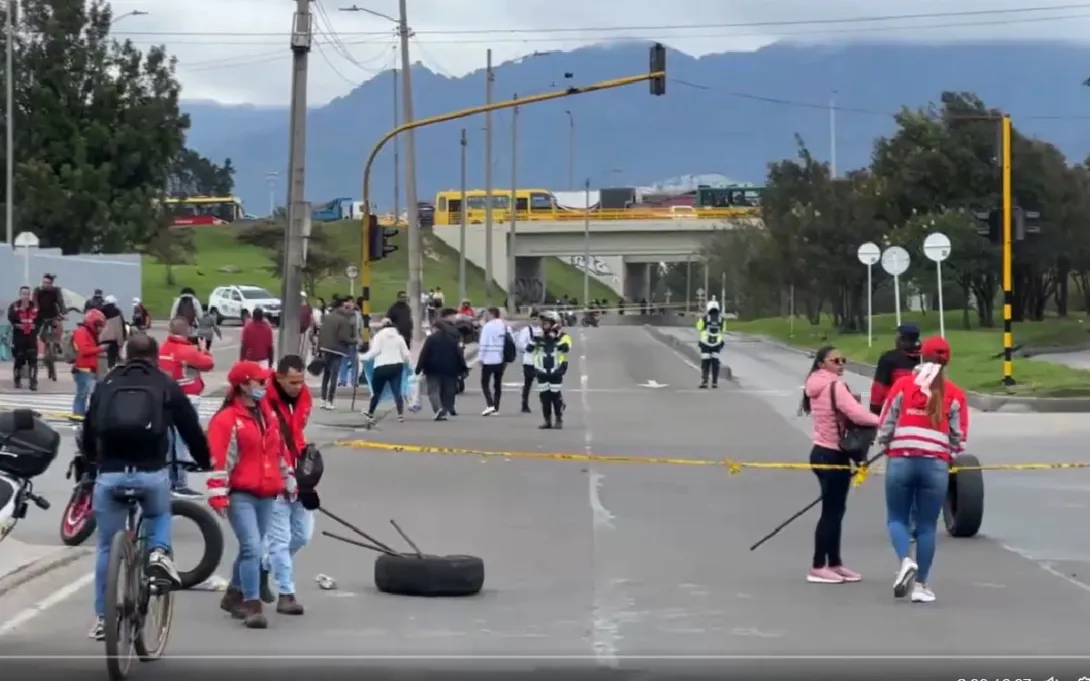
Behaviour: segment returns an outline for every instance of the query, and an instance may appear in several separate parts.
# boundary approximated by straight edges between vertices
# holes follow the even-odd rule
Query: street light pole
[[[507,283],[506,310],[508,315],[512,315],[517,307],[516,298],[516,257],[517,211],[518,207],[517,198],[518,138],[518,121],[519,109],[516,105],[512,110],[512,150],[510,224],[507,248]],[[517,100],[518,96],[516,92],[513,99]]]
[[[485,215],[485,298],[486,306],[491,307],[493,299],[493,193],[492,162],[493,146],[492,141],[492,111],[485,111],[485,160],[484,177],[486,198]],[[486,105],[491,105],[494,76],[492,62],[492,50],[488,49],[486,55]]]
[[[400,136],[394,139],[393,160],[393,185],[394,225],[399,224],[400,217]],[[394,127],[401,125],[398,98],[398,85],[399,69],[395,68],[392,71],[392,90]]]
[[[570,110],[566,110],[565,113],[569,119],[568,162],[568,182],[569,190],[574,190],[574,159],[576,132],[574,115]]]
[[[590,262],[590,180],[588,177],[585,182],[584,236],[583,285],[583,303],[585,307],[589,300],[590,282],[589,278]]]
[[[6,130],[5,147],[6,155],[5,178],[5,206],[6,240],[14,251],[14,102],[14,46],[15,26],[14,15],[18,8],[18,0],[9,0],[5,12],[6,18],[5,25],[6,47],[6,105],[5,116]]]
[[[467,129],[461,128],[460,145],[461,150],[460,159],[459,245],[459,278],[458,282],[459,290],[459,308],[462,301],[466,299],[467,294],[466,267],[466,231],[467,227],[466,206],[466,175],[467,153]]]

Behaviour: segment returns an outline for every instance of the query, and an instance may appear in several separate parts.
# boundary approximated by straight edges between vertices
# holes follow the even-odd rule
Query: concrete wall
[[[15,254],[7,244],[0,244],[0,302],[5,306],[17,297],[18,289],[21,285],[37,286],[44,274],[51,273],[57,277],[56,284],[66,291],[71,291],[84,298],[90,297],[95,288],[100,288],[107,294],[115,295],[125,312],[130,310],[132,298],[141,296],[142,274],[140,254],[84,254],[68,256],[62,255],[59,249],[30,249],[29,264],[24,256],[25,251],[17,248]]]

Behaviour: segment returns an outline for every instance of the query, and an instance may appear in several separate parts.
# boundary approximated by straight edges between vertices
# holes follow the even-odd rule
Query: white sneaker
[[[331,401],[328,401],[326,409],[332,411],[337,409],[335,402]]]
[[[915,581],[918,571],[918,565],[910,558],[905,558],[902,562],[901,566],[897,574],[894,586],[894,594],[896,598],[902,598],[908,594]]]
[[[151,576],[169,580],[176,587],[181,585],[181,578],[170,556],[163,549],[155,549],[149,552],[148,557],[147,571]]]
[[[935,594],[927,586],[917,583],[914,586],[911,596],[911,601],[915,603],[933,603],[936,599]]]
[[[489,416],[495,414],[497,410],[493,407],[490,406],[483,410],[483,411],[481,415],[484,416]]]

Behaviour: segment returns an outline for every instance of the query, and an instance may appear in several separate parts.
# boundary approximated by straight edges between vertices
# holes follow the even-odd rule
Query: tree
[[[223,165],[218,165],[191,149],[182,149],[173,162],[167,191],[170,196],[177,198],[192,196],[227,196],[233,194],[235,169],[230,158],[225,159]]]
[[[901,279],[908,291],[933,297],[938,292],[934,266],[922,253],[922,241],[931,232],[943,232],[952,242],[952,254],[943,265],[945,301],[962,306],[964,325],[972,325],[970,305],[975,306],[979,325],[994,326],[994,308],[1001,283],[1001,251],[989,237],[989,221],[979,219],[999,207],[1001,194],[1000,149],[997,145],[1001,114],[970,93],[945,92],[936,103],[913,109],[906,107],[895,116],[895,132],[876,141],[870,166],[834,179],[827,165],[816,161],[799,138],[797,158],[770,163],[762,201],[763,230],[738,229],[713,237],[704,253],[713,271],[727,272],[740,315],[767,314],[791,290],[802,313],[815,325],[828,312],[843,332],[863,328],[862,298],[866,290],[866,269],[859,264],[855,252],[863,242],[903,246],[913,254],[912,267]],[[1062,316],[1069,313],[1069,282],[1074,282],[1082,310],[1090,310],[1090,159],[1071,166],[1051,143],[1024,136],[1015,128],[1012,141],[1014,207],[1039,214],[1039,232],[1031,232],[1014,244],[1012,306],[1014,320],[1041,320],[1049,309]],[[874,278],[876,311],[892,308],[886,277]]]
[[[166,187],[171,168],[182,149],[188,118],[178,110],[179,89],[174,62],[160,46],[142,53],[129,41],[120,43],[109,38],[112,11],[103,0],[23,0],[21,14],[16,16],[15,71],[15,149],[15,166],[17,230],[35,231],[44,245],[61,248],[65,253],[131,250],[145,246],[160,233],[164,218],[157,205]]]

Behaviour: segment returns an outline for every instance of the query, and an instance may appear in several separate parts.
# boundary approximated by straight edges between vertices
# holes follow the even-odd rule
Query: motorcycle
[[[68,502],[61,517],[60,536],[62,543],[68,546],[79,546],[89,539],[97,528],[92,507],[95,478],[94,468],[87,461],[82,450],[82,428],[77,425],[75,429],[76,452],[68,467],[66,479],[76,479]],[[209,579],[221,562],[224,551],[224,534],[215,516],[206,506],[187,499],[173,498],[172,503],[172,516],[187,518],[198,526],[204,545],[204,552],[196,567],[191,570],[179,570],[182,589],[192,589]],[[193,471],[197,470],[195,465],[175,461],[173,465]]]
[[[20,409],[0,414],[0,433],[4,437],[0,443],[0,542],[7,538],[26,515],[31,503],[43,510],[50,509],[50,503],[43,497],[34,492],[33,479],[46,472],[58,453],[61,439],[59,433],[42,420],[36,412],[28,409]]]

